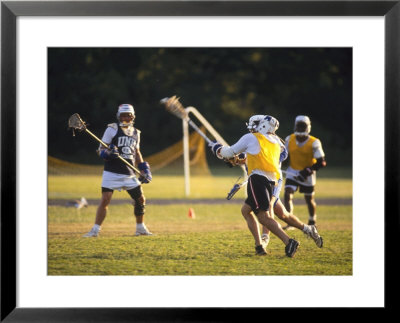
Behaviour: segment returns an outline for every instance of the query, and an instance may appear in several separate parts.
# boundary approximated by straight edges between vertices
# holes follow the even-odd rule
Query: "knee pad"
[[[140,216],[144,215],[145,211],[145,205],[141,205],[137,204],[134,207],[134,215],[136,216]]]
[[[145,199],[143,195],[135,199],[134,212],[135,217],[136,216],[140,216],[144,215],[145,211]]]
[[[140,216],[144,215],[145,211],[145,198],[142,191],[141,186],[138,186],[133,189],[127,191],[131,197],[134,201],[134,215],[136,216]]]

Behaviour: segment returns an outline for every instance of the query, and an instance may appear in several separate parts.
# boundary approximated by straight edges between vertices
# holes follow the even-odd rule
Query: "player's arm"
[[[244,164],[246,160],[246,150],[248,146],[249,140],[252,136],[256,140],[257,140],[254,136],[250,134],[246,134],[240,138],[238,142],[231,146],[224,146],[217,142],[210,144],[211,150],[216,157],[223,160],[227,163],[231,164],[233,166]]]
[[[139,169],[141,173],[141,175],[139,179],[142,183],[147,184],[148,182],[149,184],[152,179],[152,174],[151,172],[149,163],[145,161],[144,160],[140,150],[140,137],[138,134],[138,139],[136,147],[135,162]]]
[[[281,163],[287,159],[289,154],[288,155],[288,151],[285,145],[281,144],[281,150],[279,162]]]
[[[318,171],[321,168],[325,167],[326,165],[325,155],[322,149],[322,146],[320,140],[318,140],[318,139],[314,141],[313,146],[313,155],[316,160],[316,163],[315,163],[309,167],[307,167],[300,171],[298,177],[297,175],[297,179],[301,181],[305,181],[308,176],[312,175],[314,171]]]
[[[105,131],[104,136],[103,134],[102,140],[105,144],[109,145],[109,148],[104,147],[101,143],[98,148],[97,151],[98,155],[106,161],[108,161],[112,159],[118,158],[119,154],[118,149],[116,146],[111,144],[112,140],[116,133],[116,129],[113,125],[115,124],[110,124]]]
[[[312,170],[317,171],[321,168],[326,167],[327,163],[326,163],[324,151],[323,151],[321,142],[318,139],[314,141],[313,146],[313,153],[314,157],[317,161],[311,167]]]
[[[138,165],[141,163],[145,162],[144,161],[143,157],[139,148],[138,150],[137,148],[136,153],[135,164]]]
[[[249,144],[249,139],[250,141],[252,136],[256,141],[257,139],[251,134],[246,134],[240,138],[238,142],[231,146],[224,146],[221,144],[217,142],[210,144],[211,150],[216,157],[220,159],[228,159],[233,157],[241,153],[245,153],[247,149]]]

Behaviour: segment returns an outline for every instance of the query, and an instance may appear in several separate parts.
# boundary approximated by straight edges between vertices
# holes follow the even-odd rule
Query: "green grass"
[[[55,275],[256,275],[352,275],[352,206],[336,205],[330,206],[318,205],[317,209],[319,230],[324,239],[324,246],[321,250],[299,230],[289,231],[289,235],[299,240],[301,245],[294,258],[286,258],[284,251],[284,245],[277,237],[273,236],[267,250],[269,254],[265,257],[259,257],[254,255],[254,241],[240,212],[240,204],[235,203],[225,204],[185,204],[158,205],[149,202],[146,208],[145,222],[154,235],[146,237],[134,237],[135,221],[132,204],[111,204],[99,238],[81,238],[92,227],[96,211],[96,204],[80,210],[60,206],[48,206],[48,275]],[[227,173],[208,177],[192,176],[190,180],[191,188],[191,195],[186,197],[184,193],[184,176],[156,175],[151,183],[142,186],[148,202],[152,199],[182,199],[224,198],[238,178]],[[76,199],[83,196],[89,199],[100,199],[101,174],[94,176],[48,176],[48,199]],[[326,177],[320,176],[316,188],[316,200],[321,199],[352,198],[352,180],[348,176]],[[295,200],[295,213],[303,222],[307,222],[308,216],[306,205],[297,205]],[[125,199],[129,197],[127,193],[115,191],[113,199]],[[243,188],[233,198],[238,201],[244,201],[244,192]],[[195,219],[188,218],[188,211],[191,206],[195,212]],[[295,194],[295,199],[303,199],[302,194]],[[342,174],[347,172],[336,172]]]
[[[184,187],[185,182],[183,176],[160,175],[153,177],[151,184],[144,184],[143,188],[145,195],[148,199],[154,198],[155,199],[206,198],[226,198],[227,194],[236,182],[237,177],[230,176],[192,176],[190,179],[190,195],[186,198]],[[48,176],[48,195],[49,199],[76,199],[82,196],[89,198],[100,198],[101,174],[97,175],[81,176],[76,175],[72,176]],[[319,178],[316,186],[317,198],[352,198],[352,180],[344,178]],[[115,191],[113,199],[124,199],[129,198],[127,192],[121,192]],[[244,196],[244,189],[235,194],[235,199],[242,199]],[[304,198],[299,194],[295,194],[295,198]]]
[[[324,239],[324,247],[320,249],[299,230],[288,231],[289,235],[299,240],[301,245],[294,258],[286,258],[283,243],[273,235],[267,250],[269,254],[264,257],[254,256],[254,241],[240,213],[240,206],[231,204],[225,205],[188,204],[184,205],[148,205],[146,209],[146,223],[154,234],[153,236],[134,237],[135,224],[131,204],[111,205],[103,226],[101,235],[97,238],[81,238],[90,229],[93,223],[96,207],[92,206],[80,210],[58,206],[48,206],[48,275],[55,275],[284,275],[352,275],[352,206],[318,206],[318,228]],[[305,206],[295,206],[295,212],[303,222],[307,220],[307,211]],[[188,207],[194,208],[195,214],[194,220],[188,217]]]

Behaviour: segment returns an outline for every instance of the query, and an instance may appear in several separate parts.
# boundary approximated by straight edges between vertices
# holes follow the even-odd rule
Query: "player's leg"
[[[106,188],[102,188],[102,197],[97,209],[96,214],[95,224],[101,226],[105,218],[107,213],[108,207],[111,201],[113,193],[113,190],[108,189]]]
[[[262,225],[262,232],[261,237],[262,243],[265,249],[268,245],[270,240],[270,230],[266,227]]]
[[[300,221],[297,216],[293,215],[294,214],[289,213],[280,200],[278,200],[275,205],[274,210],[276,216],[283,221],[289,226],[291,226],[300,230],[304,231],[304,228],[305,224]]]
[[[280,219],[289,225],[293,227],[297,228],[305,233],[308,237],[312,238],[318,247],[321,248],[323,244],[323,239],[319,234],[316,227],[313,225],[304,224],[297,216],[288,212],[280,200],[278,200],[274,208],[275,215]]]
[[[293,198],[294,194],[297,189],[297,187],[290,185],[286,186],[285,185],[284,198],[284,205],[286,210],[290,213],[292,213],[294,208],[293,203]],[[292,226],[288,224],[288,225],[283,228],[285,230],[289,230],[293,229],[293,226]]]
[[[288,235],[283,230],[278,222],[273,218],[273,212],[269,213],[270,205],[270,201],[272,194],[272,183],[267,180],[264,176],[256,175],[251,175],[248,180],[247,193],[248,196],[245,203],[251,207],[257,217],[258,221],[281,239],[285,245],[285,251],[287,256],[292,257],[296,251],[299,243],[293,239],[290,239]]]
[[[285,187],[284,194],[284,203],[286,210],[290,213],[294,212],[293,211],[293,198],[294,192],[293,188],[289,187]]]
[[[289,213],[293,213],[294,206],[293,203],[293,199],[294,193],[298,190],[299,186],[299,184],[291,178],[287,178],[285,182],[284,195],[284,205],[286,209]]]
[[[268,211],[260,209],[256,214],[257,218],[261,224],[265,226],[274,234],[280,238],[285,245],[287,245],[289,241],[289,237],[278,222],[272,217]]]
[[[134,208],[134,213],[136,220],[136,229],[135,236],[146,235],[151,235],[153,234],[149,231],[144,223],[144,219],[146,200],[144,194],[143,194],[141,186],[139,185],[132,189],[127,190],[128,194],[130,195],[133,200]]]
[[[252,209],[248,204],[244,203],[241,209],[241,212],[246,221],[249,230],[253,236],[253,237],[255,241],[256,254],[259,255],[265,255],[266,253],[263,246],[262,245],[261,237],[260,236],[259,223],[256,219],[252,211]]]
[[[272,217],[268,211],[260,210],[257,214],[258,219],[263,225],[267,226],[270,231],[280,238],[285,245],[285,252],[288,257],[293,257],[300,243],[294,239],[290,238],[282,228],[278,222]]]
[[[314,197],[314,186],[309,186],[301,185],[300,188],[300,193],[304,193],[304,198],[307,206],[309,215],[309,219],[308,224],[311,225],[315,225],[317,216],[316,213],[316,203]]]
[[[316,204],[313,193],[309,194],[304,194],[304,197],[308,208],[309,216],[308,224],[311,225],[315,225],[317,216],[316,215]]]
[[[102,196],[96,212],[95,223],[91,230],[86,235],[85,233],[84,237],[97,237],[101,229],[101,226],[107,214],[108,206],[110,203],[112,198],[113,190],[106,188],[102,187]]]

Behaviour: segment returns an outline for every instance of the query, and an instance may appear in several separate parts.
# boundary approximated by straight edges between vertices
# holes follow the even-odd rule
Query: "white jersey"
[[[103,135],[102,139],[101,140],[108,145],[111,144],[113,138],[114,138],[118,131],[118,127],[116,123],[112,123],[114,124],[109,124]],[[131,135],[134,129],[133,127],[130,127],[127,129],[123,131],[126,131],[127,135]],[[136,146],[136,149],[140,149],[140,130],[138,133],[138,138]],[[103,147],[100,143],[100,148]]]
[[[117,171],[104,170],[102,178],[102,187],[111,189],[121,191],[121,189],[125,190],[129,190],[135,188],[141,184],[133,171],[128,174],[121,173]],[[115,123],[109,124],[102,137],[102,141],[108,145],[112,143],[118,132],[119,126]],[[140,131],[136,130],[137,139],[132,149],[139,150],[140,140]],[[132,136],[134,131],[134,127],[130,127],[127,129],[122,129],[123,133],[128,136]],[[120,156],[125,158],[128,157],[124,155],[124,151],[121,151]],[[99,148],[103,148],[102,147],[101,143]]]

